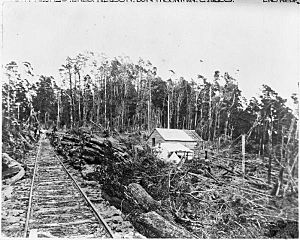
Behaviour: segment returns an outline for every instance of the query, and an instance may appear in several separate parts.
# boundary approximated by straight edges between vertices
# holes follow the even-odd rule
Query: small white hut
[[[196,145],[198,144],[203,145],[204,142],[202,138],[197,134],[195,130],[177,129],[155,128],[150,135],[147,141],[148,145],[152,147],[156,147],[158,145],[162,143],[179,143],[192,150],[194,150]]]

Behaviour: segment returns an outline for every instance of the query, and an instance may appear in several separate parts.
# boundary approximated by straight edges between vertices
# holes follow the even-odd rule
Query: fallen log
[[[30,131],[29,132],[27,135],[29,138],[31,142],[36,142],[36,140],[32,135]]]
[[[100,150],[85,146],[82,148],[82,152],[84,153],[88,153],[90,155],[99,155],[99,154],[103,155],[104,153],[104,151],[102,149]]]
[[[125,149],[121,148],[121,147],[116,145],[112,145],[112,147],[111,148],[115,151],[117,151],[121,153],[127,154]]]
[[[123,151],[119,151],[118,149],[113,148],[113,149],[115,152],[116,153],[120,156],[124,158],[128,158],[129,156],[129,154],[128,153]]]
[[[75,142],[63,140],[61,141],[60,142],[61,145],[74,146],[79,146],[79,144]]]
[[[90,121],[93,125],[97,127],[102,131],[106,130],[105,129],[100,123],[96,123],[91,120]]]
[[[75,142],[79,143],[80,141],[80,139],[79,138],[74,136],[75,135],[70,135],[64,134],[62,140],[71,141],[71,142]]]
[[[102,146],[100,146],[96,144],[89,142],[85,142],[85,146],[93,149],[99,151],[103,152],[104,151],[104,147]]]
[[[97,181],[97,176],[98,174],[96,170],[95,172],[95,168],[98,166],[94,164],[90,164],[92,165],[84,165],[82,171],[81,169],[81,174],[84,180],[85,179],[89,181]]]
[[[1,198],[2,196],[2,202],[7,200],[11,198],[13,190],[13,187],[11,186],[3,186],[2,184]]]
[[[104,139],[100,138],[102,139],[98,138],[93,138],[89,139],[89,142],[97,145],[101,147],[104,147],[106,145],[104,143],[105,139],[103,138]]]
[[[29,149],[33,149],[33,147],[26,139],[20,132],[18,135],[21,140],[22,140],[25,145],[25,147]]]
[[[226,171],[228,171],[225,173],[230,173],[234,176],[244,177],[246,182],[255,186],[262,189],[271,189],[272,187],[271,185],[264,182],[263,181],[263,180],[250,176],[246,175],[244,175],[240,172],[236,170],[236,171],[231,170],[221,165],[214,165],[217,167]]]
[[[131,162],[131,160],[127,158],[124,158],[119,152],[115,152],[112,154],[117,160],[118,158],[118,162],[122,162],[128,164],[132,163]]]
[[[160,203],[152,198],[146,191],[142,186],[136,183],[131,183],[127,188],[127,190],[129,194],[136,203],[145,210],[148,211],[155,210],[159,208],[160,207]]]
[[[94,163],[95,161],[95,156],[83,155],[80,157],[88,163]]]
[[[72,166],[75,168],[73,169],[81,170],[83,165],[83,162],[85,162],[81,159],[77,157],[71,159],[73,159],[72,162]]]
[[[143,231],[147,237],[162,238],[196,238],[196,236],[191,233],[187,230],[172,223],[168,221],[157,213],[153,211],[150,212],[141,214],[140,214],[135,220],[139,227],[143,228],[142,232]]]
[[[14,176],[6,180],[5,179],[5,184],[11,185],[12,184],[23,178],[25,174],[25,172],[24,168],[21,167],[19,172]]]
[[[25,175],[25,171],[21,164],[17,162],[17,161],[13,159],[6,153],[2,153],[2,179],[5,179],[4,182],[6,185],[12,184],[21,179]]]
[[[84,151],[82,152],[81,153],[81,157],[92,160],[93,159],[97,159],[101,158],[100,159],[105,157],[107,155],[103,154],[97,153],[96,154],[92,152],[88,152]]]

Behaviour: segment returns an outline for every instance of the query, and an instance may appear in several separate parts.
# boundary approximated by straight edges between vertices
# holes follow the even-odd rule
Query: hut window
[[[152,146],[155,146],[155,138],[152,138]]]

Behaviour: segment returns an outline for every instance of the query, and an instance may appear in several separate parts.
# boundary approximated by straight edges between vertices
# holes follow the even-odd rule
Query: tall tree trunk
[[[285,130],[284,126],[282,126],[281,131],[281,141],[280,156],[280,162],[283,162],[284,156],[283,152],[284,150],[284,134]]]
[[[96,115],[97,120],[97,124],[101,123],[100,122],[100,107],[101,103],[100,90],[100,86],[103,80],[102,77],[102,73],[100,76],[100,83],[98,85],[97,90],[98,88],[97,101],[97,111],[96,109],[97,115],[96,113],[97,117]]]
[[[213,142],[215,140],[216,136],[217,127],[218,119],[217,121],[218,117],[218,113],[217,108],[216,106],[215,113],[215,121],[213,133]]]
[[[72,130],[73,127],[73,121],[74,107],[73,98],[72,87],[72,83],[71,72],[70,68],[68,68],[69,78],[70,94],[70,106],[71,104],[70,109],[70,124]]]
[[[260,158],[262,154],[261,153],[262,140],[260,137],[259,142],[259,149],[258,154],[259,158]]]
[[[200,114],[200,119],[201,133],[201,137],[204,138],[203,133],[204,132],[202,127],[201,124],[202,126],[203,112],[202,105],[201,103]]]
[[[168,103],[167,110],[168,108],[167,112],[168,111],[167,115],[168,114],[167,122],[168,120],[167,124],[167,128],[170,129],[170,124],[171,120],[170,115],[170,99],[171,101],[170,96],[170,92],[168,89]]]
[[[98,92],[97,98],[96,113],[96,117],[97,121],[96,121],[99,125],[100,121],[100,106],[101,102],[100,93]]]
[[[220,137],[220,118],[221,112],[219,112],[217,116],[217,127],[218,137]]]
[[[106,130],[107,126],[107,85],[106,87],[107,83],[107,77],[105,74],[104,79],[104,127]]]
[[[76,119],[78,122],[78,116],[77,112],[78,114],[77,107],[77,85],[76,72],[74,72],[74,85],[73,100],[74,115],[73,116],[74,123],[76,126]]]
[[[93,89],[92,94],[92,112],[90,116],[90,120],[94,121],[95,117],[94,118],[95,112],[95,92]]]
[[[60,125],[60,95],[61,94],[57,93],[57,125],[56,123],[57,127],[58,129]]]
[[[10,116],[10,83],[7,85],[8,87],[7,102],[7,114],[9,118]]]
[[[182,97],[179,97],[177,101],[177,108],[176,123],[176,128],[179,128],[179,121],[180,113],[179,115],[180,107],[180,98]]]
[[[224,130],[225,140],[227,140],[228,134],[229,130],[228,132],[229,124],[230,112],[228,109],[227,113],[227,117],[225,123]]]
[[[210,134],[211,136],[210,130],[211,132],[212,118],[211,116],[212,112],[212,95],[211,97],[212,93],[212,87],[210,84],[209,93],[209,114],[208,118],[209,116],[208,129],[208,139],[209,141],[211,139]]]
[[[148,129],[150,132],[151,128],[151,79],[149,79],[149,93],[148,108]]]
[[[78,76],[79,90],[78,106],[78,120],[80,124],[81,122],[81,84],[80,73],[81,72],[77,71]],[[84,121],[83,125],[84,123],[84,127],[86,123]]]
[[[86,126],[87,118],[87,101],[88,103],[87,98],[87,93],[85,88],[84,87],[83,100],[83,125]]]
[[[268,184],[272,183],[271,182],[271,178],[272,164],[272,139],[273,129],[273,125],[272,112],[270,115],[271,120],[270,124],[270,128],[268,132],[268,138],[269,136],[268,143],[269,158],[268,165]]]
[[[230,134],[230,139],[233,139],[234,126],[232,125],[231,124],[231,128],[230,131],[231,129]]]
[[[194,124],[194,129],[197,129],[197,121],[198,107],[196,102],[195,111]]]
[[[121,128],[124,129],[124,118],[125,104],[123,99],[122,101],[122,109],[121,113],[122,111],[121,118]]]

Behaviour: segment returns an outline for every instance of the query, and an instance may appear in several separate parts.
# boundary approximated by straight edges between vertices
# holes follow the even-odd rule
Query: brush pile
[[[18,122],[16,119],[12,118],[4,117],[2,125],[2,152],[8,154],[16,160],[21,160],[28,150],[33,149],[35,143],[38,141],[37,126],[33,124],[24,125]]]
[[[23,161],[25,155],[29,150],[33,149],[38,139],[37,130],[36,126],[30,125],[22,125],[13,118],[3,117],[2,130],[2,181],[3,185],[2,189],[4,189],[6,184],[12,184],[23,177],[25,174],[26,166]]]
[[[83,130],[67,134],[53,134],[51,138],[54,146],[75,168],[79,170],[85,179],[97,181],[103,190],[103,196],[113,205],[119,208],[126,214],[137,230],[147,237],[188,238],[264,238],[268,237],[285,238],[298,238],[298,190],[295,178],[289,175],[285,177],[282,187],[274,193],[274,187],[279,168],[274,168],[272,173],[274,177],[271,184],[266,183],[265,164],[262,160],[254,160],[251,155],[246,161],[246,174],[241,173],[241,159],[227,158],[216,155],[210,155],[209,159],[204,159],[204,155],[185,163],[180,167],[160,161],[151,153],[151,149],[146,144],[141,144],[142,140],[140,135],[115,136],[110,138],[106,133],[100,137]]]

